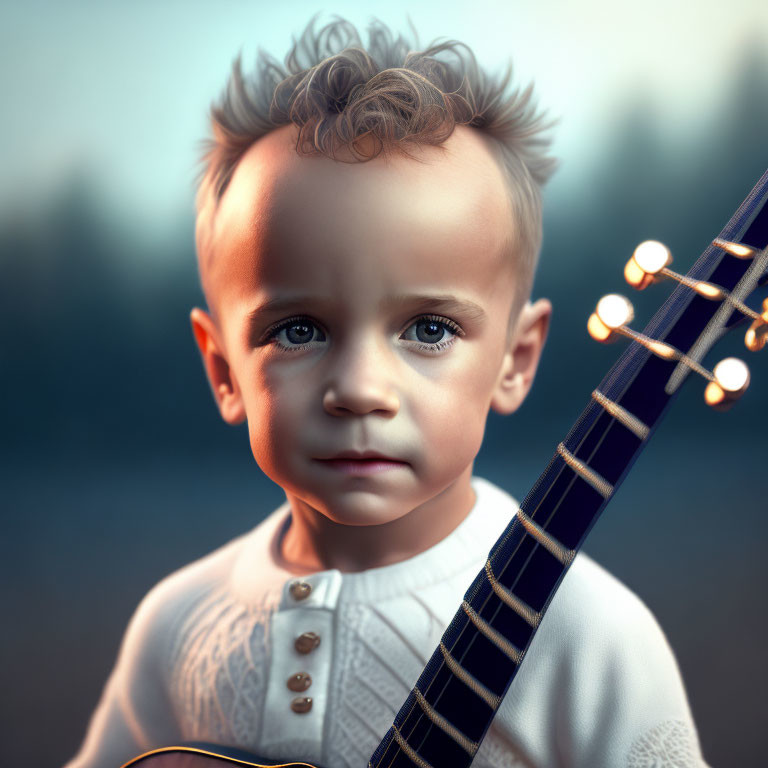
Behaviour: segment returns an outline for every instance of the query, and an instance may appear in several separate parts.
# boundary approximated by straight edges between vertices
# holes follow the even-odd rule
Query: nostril
[[[333,387],[328,389],[323,398],[323,405],[326,411],[335,415],[345,415],[349,414],[362,415],[373,413],[379,413],[383,415],[392,415],[399,410],[399,399],[394,391],[387,387],[372,385],[367,386],[359,386]]]

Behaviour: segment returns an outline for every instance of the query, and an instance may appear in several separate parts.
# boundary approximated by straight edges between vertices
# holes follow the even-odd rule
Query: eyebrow
[[[486,317],[485,311],[475,302],[448,294],[431,295],[427,294],[404,294],[386,298],[382,303],[382,309],[396,309],[410,306],[415,312],[430,310],[452,314],[456,313],[462,315],[472,321],[483,321]],[[309,308],[331,306],[334,302],[314,296],[291,296],[271,298],[247,313],[247,323],[251,326],[266,316],[294,310],[305,310]]]
[[[461,314],[473,321],[481,321],[485,319],[486,313],[479,305],[467,299],[462,299],[450,294],[432,295],[411,294],[390,297],[383,302],[385,308],[394,308],[410,306],[416,311],[422,311],[426,309],[432,309],[450,314]]]

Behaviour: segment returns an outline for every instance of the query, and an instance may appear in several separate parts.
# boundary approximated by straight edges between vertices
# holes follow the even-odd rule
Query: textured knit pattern
[[[691,740],[686,723],[679,721],[666,721],[642,736],[633,744],[628,757],[628,768],[684,768],[695,763],[697,747]]]
[[[330,768],[363,768],[421,672],[493,542],[517,508],[513,499],[487,481],[472,479],[478,502],[463,523],[438,545],[405,562],[352,575],[329,571],[305,576],[313,591],[307,600],[292,599],[289,587],[296,577],[282,570],[274,553],[290,517],[286,504],[251,532],[164,580],[143,600],[127,632],[115,670],[109,680],[83,746],[69,768],[114,768],[142,751],[187,740],[215,742],[247,749],[266,759],[300,759]],[[585,555],[579,554],[554,599],[531,648],[473,763],[477,768],[562,767],[585,768],[694,767],[704,765],[676,663],[661,630],[639,599]],[[286,689],[286,678],[300,670],[312,674],[313,711],[303,716],[290,711],[291,692]],[[306,630],[318,631],[322,641],[317,650],[302,656],[293,649],[294,637]]]
[[[267,673],[267,659],[264,630],[267,618],[263,611],[256,611],[233,600],[222,590],[218,590],[191,615],[181,631],[171,659],[171,668],[175,670],[172,679],[171,701],[175,702],[177,720],[196,732],[205,732],[207,740],[228,744],[245,744],[259,727],[258,717]]]

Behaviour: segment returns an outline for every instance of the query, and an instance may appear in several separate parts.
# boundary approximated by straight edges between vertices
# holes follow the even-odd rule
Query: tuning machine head
[[[628,283],[639,290],[643,290],[649,285],[660,280],[664,274],[664,270],[672,263],[672,256],[670,251],[663,243],[653,240],[649,240],[641,243],[637,246],[632,256],[625,266],[624,274]]]
[[[718,410],[728,410],[733,404],[746,390],[749,385],[750,377],[748,368],[744,362],[737,358],[724,358],[713,369],[712,378],[706,388],[704,396],[707,404]]]
[[[750,351],[759,351],[763,349],[768,339],[768,297],[763,301],[762,308],[762,313],[758,316],[754,318],[752,323],[746,333],[745,340],[745,344]]]
[[[768,341],[768,298],[763,303],[762,313],[758,313],[750,307],[740,298],[719,285],[678,273],[669,268],[672,261],[671,253],[665,245],[655,240],[648,240],[638,245],[625,267],[624,274],[628,283],[641,291],[651,284],[664,279],[674,280],[707,300],[721,302],[727,302],[737,311],[753,321],[745,336],[745,344],[750,351],[761,351]],[[740,243],[718,239],[713,240],[713,245],[739,259],[753,259],[756,254],[755,249]]]
[[[627,327],[634,317],[634,310],[630,301],[620,294],[608,294],[600,299],[594,312],[590,315],[587,326],[590,336],[598,342],[609,343],[616,341],[619,336],[626,335]]]
[[[600,299],[595,310],[590,316],[587,326],[590,336],[597,341],[605,343],[613,342],[621,336],[628,338],[640,344],[660,358],[681,363],[708,381],[704,396],[707,404],[719,410],[727,410],[742,395],[749,385],[750,376],[747,366],[738,358],[727,358],[718,363],[711,372],[695,360],[666,342],[654,339],[633,330],[628,325],[634,319],[634,311],[631,302],[620,294],[609,294]],[[768,314],[768,298],[763,308]],[[762,336],[763,344],[766,339]]]

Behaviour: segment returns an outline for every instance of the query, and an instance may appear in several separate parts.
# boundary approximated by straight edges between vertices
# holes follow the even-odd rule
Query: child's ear
[[[491,401],[491,408],[501,414],[510,414],[520,407],[531,388],[546,339],[552,310],[550,302],[545,299],[540,299],[533,303],[527,302],[521,311],[514,333],[511,338],[509,348],[505,354]]]
[[[220,343],[218,331],[210,315],[199,308],[193,308],[190,314],[190,318],[195,339],[201,354],[203,362],[213,395],[222,417],[229,424],[234,425],[242,423],[246,417],[244,405],[240,389],[223,352],[223,347]]]

